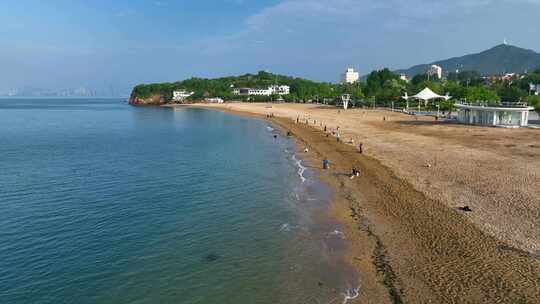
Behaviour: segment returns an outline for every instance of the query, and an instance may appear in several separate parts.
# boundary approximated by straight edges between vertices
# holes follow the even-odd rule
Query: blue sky
[[[25,86],[56,89],[83,86],[98,88],[113,86],[118,90],[128,90],[137,83],[181,80],[193,76],[212,77],[258,71],[263,69],[317,80],[336,81],[340,72],[350,65],[365,73],[381,67],[399,68],[484,50],[502,42],[505,36],[511,44],[540,51],[539,26],[540,0],[381,0],[377,1],[359,0],[148,0],[119,1],[83,0],[2,0],[0,6],[0,91]]]

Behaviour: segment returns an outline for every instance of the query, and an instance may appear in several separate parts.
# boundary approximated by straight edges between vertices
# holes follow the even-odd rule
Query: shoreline
[[[376,300],[374,303],[382,303],[380,300],[385,297],[383,287],[376,284],[372,284],[373,280],[366,280],[366,278],[376,278],[376,268],[369,265],[358,266],[359,260],[359,256],[363,256],[367,259],[372,252],[369,250],[364,250],[366,243],[362,240],[358,242],[359,246],[355,244],[354,240],[358,240],[354,233],[356,229],[353,219],[350,215],[349,208],[346,201],[338,195],[337,190],[329,181],[327,176],[323,176],[324,171],[320,167],[322,159],[316,151],[311,151],[311,146],[305,142],[303,138],[293,132],[288,140],[293,140],[294,144],[296,150],[294,154],[302,164],[312,175],[314,184],[323,184],[330,192],[330,197],[323,210],[312,210],[313,216],[318,217],[325,216],[324,220],[320,219],[316,220],[319,224],[330,221],[335,222],[342,226],[346,250],[340,249],[337,258],[351,267],[360,279],[346,290],[341,290],[339,295],[344,297],[343,303],[371,303],[371,301]],[[290,130],[290,126],[286,121],[273,119],[261,114],[219,108],[207,107],[203,104],[194,104],[192,105],[181,105],[165,106],[163,107],[182,108],[199,108],[225,112],[234,115],[263,120],[275,127],[284,138],[287,138],[287,131]],[[305,147],[310,147],[310,151],[306,153],[303,151]],[[336,262],[336,256],[332,259]]]
[[[443,205],[420,192],[407,181],[397,176],[392,170],[370,155],[356,153],[354,147],[337,142],[333,136],[328,137],[320,130],[309,125],[297,124],[288,117],[280,117],[267,118],[264,114],[238,110],[229,105],[188,105],[226,111],[233,114],[253,116],[274,122],[293,133],[298,140],[310,148],[306,159],[313,167],[317,167],[323,157],[328,157],[332,164],[331,171],[317,170],[321,180],[335,190],[331,211],[347,228],[346,235],[352,244],[348,260],[358,269],[361,276],[360,296],[350,303],[402,303],[435,302],[444,303],[461,302],[489,303],[503,300],[526,303],[540,302],[540,262],[525,252],[516,250],[482,231],[462,214]],[[353,165],[360,169],[362,176],[351,181],[347,175]]]

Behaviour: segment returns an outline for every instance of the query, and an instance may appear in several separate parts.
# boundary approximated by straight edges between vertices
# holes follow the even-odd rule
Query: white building
[[[286,95],[290,94],[290,87],[286,85],[274,85],[267,88],[268,89],[254,88],[239,88],[233,89],[233,93],[237,95],[247,95],[260,96],[281,95]]]
[[[282,95],[286,95],[290,94],[290,86],[284,85],[274,85],[269,87],[269,88],[272,92],[272,94]]]
[[[409,80],[407,76],[408,75],[403,74],[400,74],[400,80],[402,80],[408,82]]]
[[[358,72],[355,72],[353,68],[348,68],[346,72],[343,74],[342,75],[342,80],[341,78],[342,83],[347,83],[351,84],[356,82],[358,81],[360,77]]]
[[[475,105],[462,103],[454,104],[458,111],[458,120],[460,123],[477,125],[492,126],[512,128],[525,127],[528,125],[529,115],[530,110],[531,112],[535,108],[516,104],[500,105]]]
[[[181,90],[177,91],[173,91],[173,101],[175,101],[179,102],[183,101],[194,94],[194,92],[188,92],[185,90]]]
[[[441,79],[443,71],[441,67],[437,65],[431,65],[431,66],[427,72],[428,75],[431,76],[435,76],[438,78],[436,79]]]
[[[221,98],[207,98],[204,100],[208,103],[220,103],[218,104],[224,103],[224,100]]]

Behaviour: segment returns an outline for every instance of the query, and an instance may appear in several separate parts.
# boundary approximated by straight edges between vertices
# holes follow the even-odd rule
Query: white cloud
[[[305,73],[310,73],[309,69],[318,65],[318,70],[341,69],[343,65],[357,63],[363,70],[388,66],[396,68],[462,54],[471,50],[481,50],[502,41],[505,36],[511,36],[520,32],[519,26],[505,26],[496,20],[524,21],[526,17],[516,15],[516,11],[521,15],[527,5],[535,6],[531,11],[538,10],[539,0],[378,0],[284,0],[277,4],[266,8],[245,19],[243,29],[230,35],[210,38],[196,43],[196,47],[201,53],[212,57],[225,56],[240,58],[246,62],[258,63],[263,62],[272,68],[290,68],[301,67]]]

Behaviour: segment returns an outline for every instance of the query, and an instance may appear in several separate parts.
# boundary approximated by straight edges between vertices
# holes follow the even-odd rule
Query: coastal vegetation
[[[220,97],[225,100],[256,101],[268,101],[269,97],[265,96],[243,96],[233,94],[233,89],[245,87],[254,88],[266,88],[272,85],[288,85],[291,89],[291,93],[281,97],[288,102],[306,101],[312,99],[333,99],[343,94],[348,93],[359,99],[364,97],[360,84],[338,85],[326,82],[318,82],[307,80],[302,78],[279,75],[261,71],[256,74],[250,74],[212,79],[198,78],[192,78],[182,81],[170,83],[140,84],[133,88],[132,97],[144,98],[148,98],[155,95],[163,96],[165,100],[171,100],[174,90],[185,90],[195,93],[189,98],[192,100],[200,100],[206,97]],[[279,98],[279,96],[269,96],[274,100]]]
[[[256,102],[282,100],[286,102],[318,102],[332,104],[339,102],[340,95],[350,94],[355,104],[361,106],[403,106],[405,102],[402,98],[405,92],[415,94],[427,87],[439,94],[443,95],[448,93],[455,100],[501,102],[526,102],[540,111],[540,97],[531,95],[530,84],[540,84],[540,68],[528,74],[510,79],[503,79],[499,77],[483,77],[475,71],[452,72],[442,79],[422,74],[417,75],[409,81],[402,80],[399,75],[385,68],[371,72],[363,81],[352,84],[337,84],[326,82],[317,82],[301,78],[279,75],[261,71],[256,74],[250,74],[212,79],[192,78],[182,81],[167,83],[145,84],[136,86],[132,93],[132,98],[146,99],[159,96],[166,102],[171,101],[174,90],[184,90],[195,93],[188,99],[195,101],[210,97],[220,97],[226,100],[232,100],[248,102]],[[241,87],[264,88],[275,84],[290,86],[290,94],[281,96],[257,96],[235,95],[232,89]],[[451,110],[454,101],[440,102],[441,110]]]
[[[351,95],[353,106],[387,106],[404,107],[406,102],[402,97],[406,93],[413,95],[427,87],[436,93],[442,95],[449,94],[454,100],[439,103],[441,110],[451,110],[455,101],[499,103],[497,102],[526,102],[540,112],[540,97],[534,95],[540,83],[540,54],[533,51],[503,44],[480,53],[434,62],[448,72],[440,79],[426,73],[430,65],[419,65],[407,70],[392,71],[386,68],[373,71],[363,78],[359,83],[347,84],[313,81],[297,77],[285,76],[263,71],[257,73],[211,79],[195,77],[181,81],[165,83],[143,84],[136,86],[133,91],[129,102],[139,104],[167,103],[172,101],[173,92],[183,90],[193,93],[186,101],[198,101],[210,97],[219,97],[227,101],[233,100],[247,102],[279,101],[290,102],[313,102],[331,104],[339,103],[343,94]],[[290,87],[290,94],[269,96],[237,95],[233,93],[234,89],[243,88],[267,89],[270,85],[286,85]],[[528,71],[521,74],[511,74],[504,76],[503,71]]]

